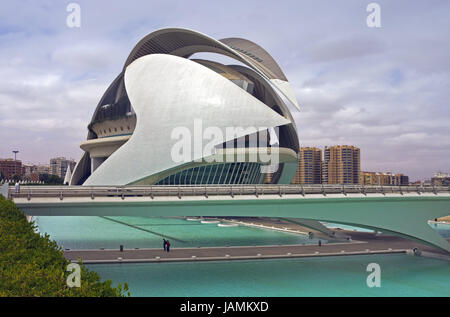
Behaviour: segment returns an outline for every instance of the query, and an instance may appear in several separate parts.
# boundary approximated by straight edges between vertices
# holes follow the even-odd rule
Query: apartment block
[[[65,157],[56,157],[58,158],[54,158],[50,159],[50,169],[49,174],[55,175],[61,178],[64,178],[68,167],[70,166],[71,171],[73,171],[76,164],[74,160],[70,159],[66,159]]]
[[[6,179],[10,180],[13,179],[14,175],[16,175],[20,177],[22,177],[22,162],[19,160],[15,160],[11,158],[7,158],[9,159],[0,159],[0,179]]]
[[[360,184],[369,185],[400,185],[405,186],[409,184],[409,177],[403,174],[399,173],[400,174],[395,174],[388,172],[383,173],[381,172],[374,172],[360,171]]]
[[[315,147],[301,147],[299,153],[299,161],[297,171],[294,178],[292,182],[294,184],[318,184],[322,183],[322,150]]]
[[[431,178],[431,184],[435,186],[450,186],[450,174],[438,172],[438,173],[435,174],[433,178]]]
[[[322,166],[322,182],[325,184],[358,184],[360,181],[360,149],[354,146],[344,145],[335,145],[337,146],[325,147],[324,152],[324,158]]]

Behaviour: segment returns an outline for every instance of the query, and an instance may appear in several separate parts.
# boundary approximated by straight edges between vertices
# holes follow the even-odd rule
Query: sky
[[[79,144],[87,137],[87,126],[102,94],[121,70],[130,51],[143,36],[163,27],[182,27],[196,30],[217,39],[228,37],[242,37],[258,43],[274,57],[288,78],[300,103],[301,111],[291,108],[297,126],[301,146],[327,146],[339,144],[351,144],[361,148],[361,170],[402,173],[410,176],[410,180],[429,179],[436,171],[450,172],[450,2],[445,0],[413,1],[379,1],[381,28],[367,27],[367,5],[373,1],[352,0],[344,1],[327,0],[229,1],[155,1],[149,0],[107,1],[48,1],[1,1],[0,8],[0,158],[13,158],[12,150],[19,150],[18,158],[25,163],[48,163],[51,157],[64,156],[78,160],[82,153]],[[67,5],[72,2],[79,4],[81,9],[81,28],[67,27]]]

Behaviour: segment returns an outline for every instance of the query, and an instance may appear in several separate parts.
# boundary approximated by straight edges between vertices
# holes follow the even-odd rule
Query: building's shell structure
[[[88,127],[88,138],[80,145],[84,152],[72,175],[70,185],[100,185],[161,184],[169,185],[230,184],[258,184],[267,180],[267,161],[262,161],[260,154],[277,153],[278,168],[272,170],[271,183],[289,183],[295,174],[299,144],[295,124],[284,99],[298,109],[298,103],[284,73],[272,57],[260,46],[248,40],[237,38],[226,38],[219,41],[195,31],[177,28],[167,28],[148,34],[135,46],[128,57],[122,70],[103,95]],[[192,147],[189,159],[181,162],[173,160],[174,132],[179,127],[195,133],[200,121],[203,128],[214,127],[223,132],[224,140],[213,144],[214,151],[209,155]],[[210,60],[190,59],[194,53],[220,53],[238,61],[242,65],[224,65]],[[230,127],[244,127],[231,138],[226,138],[226,130]],[[277,135],[262,143],[261,136],[270,135],[269,130]],[[251,136],[259,138],[257,145],[249,143]],[[256,127],[256,132],[250,133],[246,127]]]

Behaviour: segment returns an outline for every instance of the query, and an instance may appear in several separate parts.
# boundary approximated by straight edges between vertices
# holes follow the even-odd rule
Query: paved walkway
[[[148,262],[202,261],[256,259],[301,257],[334,256],[341,255],[374,254],[403,253],[410,252],[414,247],[424,251],[428,254],[435,254],[441,256],[448,256],[445,251],[441,251],[424,245],[397,237],[384,235],[376,236],[372,233],[351,232],[352,242],[325,244],[321,246],[315,245],[298,245],[264,246],[218,247],[184,248],[173,248],[169,253],[159,249],[125,249],[122,253],[118,250],[68,250],[64,251],[65,258],[76,262],[80,257],[85,264],[92,263]]]

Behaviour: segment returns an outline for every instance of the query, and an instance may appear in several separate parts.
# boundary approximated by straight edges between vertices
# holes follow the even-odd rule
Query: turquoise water
[[[130,264],[106,265],[102,264],[88,265],[90,269],[97,271],[104,280],[111,279],[116,283],[128,282],[132,296],[149,296],[153,297],[186,296],[192,297],[201,296],[235,296],[239,297],[252,296],[444,296],[450,296],[450,263],[446,261],[400,254],[394,255],[375,255],[266,260],[210,262]],[[368,263],[379,263],[381,270],[381,288],[368,288],[365,280],[369,274],[366,270]]]
[[[311,296],[450,296],[450,263],[440,260],[404,255],[368,255],[360,256],[325,257],[302,259],[285,259],[245,261],[121,264],[105,264],[87,265],[92,269],[98,272],[104,280],[111,279],[115,284],[128,282],[132,296]],[[219,227],[215,224],[203,224],[178,218],[114,217],[49,217],[35,218],[40,231],[49,233],[52,239],[65,248],[78,249],[118,248],[121,244],[128,248],[160,248],[163,235],[167,237],[174,247],[214,246],[233,245],[253,245],[317,243],[299,235],[243,226],[235,227]],[[373,262],[380,264],[382,288],[367,288],[366,283],[367,274],[366,266]],[[450,225],[429,223],[435,229],[445,237],[450,237]],[[356,228],[347,226],[327,224],[351,230]]]
[[[311,240],[303,235],[287,233],[276,231],[242,226],[236,227],[219,227],[215,224],[202,224],[198,221],[189,221],[179,218],[116,217],[96,217],[92,216],[80,217],[65,216],[63,217],[49,216],[36,217],[35,221],[41,233],[46,233],[62,247],[70,249],[117,249],[121,244],[126,248],[161,248],[163,236],[170,240],[173,248],[205,246],[218,246],[267,245],[317,243],[316,239]]]
[[[198,221],[189,221],[179,218],[116,217],[68,216],[63,217],[47,216],[42,216],[34,218],[40,232],[47,232],[61,247],[71,249],[115,249],[122,245],[126,248],[160,248],[163,236],[171,241],[173,247],[221,246],[266,245],[317,243],[316,239],[309,240],[305,236],[301,235],[244,226],[234,227],[219,227],[215,224],[202,224]],[[430,223],[430,226],[436,230],[446,238],[450,238],[450,224],[440,224]],[[371,230],[333,223],[325,223],[327,227],[370,232]]]

